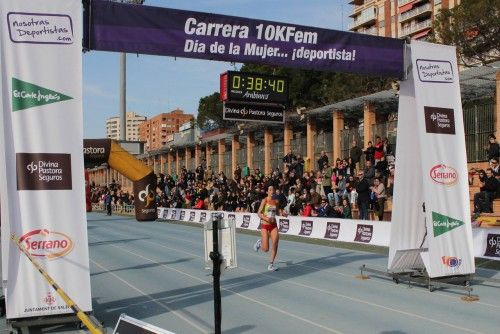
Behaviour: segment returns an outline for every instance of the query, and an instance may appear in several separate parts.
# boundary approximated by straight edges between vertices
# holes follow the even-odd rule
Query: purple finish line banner
[[[85,36],[86,46],[94,50],[123,52],[193,58],[244,63],[256,63],[328,71],[348,72],[403,78],[403,40],[289,24],[222,15],[155,7],[124,4],[99,0],[93,0],[91,4],[89,29],[84,29],[89,35]]]

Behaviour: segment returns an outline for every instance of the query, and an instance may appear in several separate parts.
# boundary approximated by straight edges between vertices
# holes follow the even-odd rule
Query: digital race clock
[[[286,77],[242,72],[229,71],[221,75],[221,99],[224,101],[246,101],[268,103],[273,103],[286,105],[288,102],[288,81]]]

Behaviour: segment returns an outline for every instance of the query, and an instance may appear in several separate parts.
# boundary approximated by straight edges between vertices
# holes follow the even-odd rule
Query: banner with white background
[[[458,70],[455,47],[412,41],[410,46],[412,72],[407,81],[401,84],[400,98],[401,102],[398,134],[407,130],[406,140],[398,141],[398,152],[409,149],[413,154],[413,158],[407,157],[414,164],[413,168],[397,168],[395,191],[395,213],[391,244],[389,270],[395,251],[420,247],[417,242],[422,239],[421,247],[428,249],[420,253],[430,277],[438,277],[470,274],[475,272],[470,214],[469,194],[465,140]],[[416,210],[422,210],[419,201],[425,202],[425,219]],[[408,202],[403,207],[396,203],[400,200]],[[401,180],[407,180],[406,187],[400,187]],[[422,227],[426,228],[426,236],[422,236]],[[409,140],[408,134],[413,135],[413,141]],[[412,183],[411,178],[418,180]],[[414,169],[420,169],[416,174]]]
[[[0,165],[2,216],[2,245],[3,281],[6,292],[7,319],[63,314],[73,312],[45,280],[16,245],[9,240],[10,233],[14,233],[29,252],[80,307],[84,311],[91,311],[89,262],[85,206],[83,147],[82,83],[82,57],[81,53],[82,25],[82,4],[80,0],[1,0],[0,5],[0,14],[1,89],[2,113],[0,119]]]

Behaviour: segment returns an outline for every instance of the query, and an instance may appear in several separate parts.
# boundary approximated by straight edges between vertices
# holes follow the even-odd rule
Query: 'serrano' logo
[[[431,168],[430,172],[430,176],[432,180],[436,183],[448,186],[454,185],[458,180],[458,175],[457,171],[453,168],[449,166],[447,166],[443,164],[439,164]]]
[[[65,256],[73,249],[74,243],[68,235],[58,232],[50,231],[47,229],[36,229],[25,234],[20,238],[20,242],[32,256],[45,258],[51,260]]]

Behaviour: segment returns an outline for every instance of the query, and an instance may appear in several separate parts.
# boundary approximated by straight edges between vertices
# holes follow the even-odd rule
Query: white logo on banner
[[[454,77],[451,63],[447,61],[431,60],[418,59],[416,62],[417,66],[418,74],[420,81],[424,82],[445,83],[451,83],[454,81]]]
[[[36,164],[32,161],[28,166],[27,164],[27,169],[31,174],[37,170],[38,168]]]
[[[73,44],[73,27],[71,18],[67,15],[51,14],[17,13],[8,13],[7,17],[10,37],[11,41],[17,43],[50,44]]]

